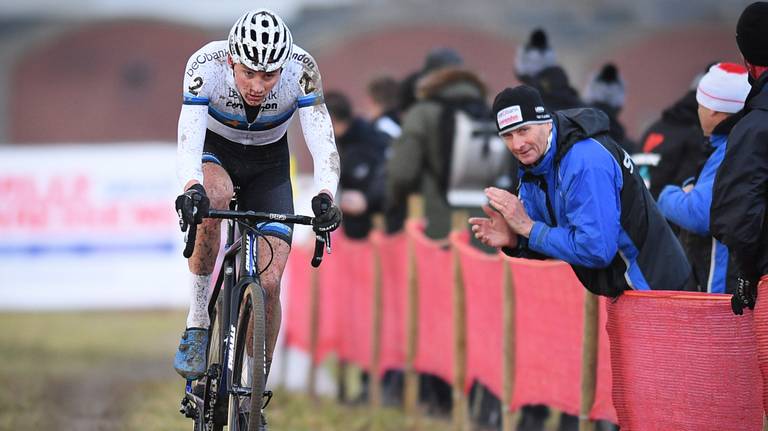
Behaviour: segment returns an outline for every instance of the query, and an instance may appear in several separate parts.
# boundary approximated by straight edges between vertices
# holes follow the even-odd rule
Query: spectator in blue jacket
[[[521,164],[519,197],[501,189],[490,188],[485,191],[491,205],[483,207],[488,218],[470,218],[474,235],[486,245],[500,248],[508,255],[519,257],[560,259],[568,262],[583,285],[595,294],[616,297],[627,289],[696,290],[691,268],[679,243],[645,186],[630,157],[609,136],[609,120],[603,112],[592,108],[547,112],[538,91],[529,86],[522,85],[504,90],[496,96],[493,107],[499,132],[509,149]]]
[[[697,259],[692,259],[693,268],[700,290],[712,293],[733,293],[736,282],[736,274],[733,267],[728,265],[728,251],[725,245],[710,236],[710,209],[712,201],[712,190],[716,173],[724,158],[728,134],[739,118],[733,115],[741,110],[751,87],[748,81],[746,68],[740,65],[731,63],[719,63],[712,66],[699,82],[696,93],[699,119],[704,136],[708,137],[712,151],[697,178],[693,178],[681,187],[670,185],[664,187],[658,199],[659,208],[668,220],[684,229],[699,235],[705,235],[711,238],[711,251],[687,250],[692,257],[702,252],[708,252],[707,258],[702,263]]]

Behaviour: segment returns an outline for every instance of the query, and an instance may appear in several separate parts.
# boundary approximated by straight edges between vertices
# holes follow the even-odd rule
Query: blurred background
[[[341,90],[350,96],[358,114],[365,115],[365,87],[371,79],[387,74],[400,79],[422,68],[427,51],[436,47],[453,47],[489,85],[491,95],[515,83],[514,55],[534,28],[545,28],[558,59],[579,91],[605,62],[615,62],[626,83],[626,103],[620,117],[630,138],[637,140],[644,129],[689,89],[692,79],[713,61],[740,61],[734,39],[735,21],[748,2],[731,0],[578,0],[574,1],[338,0],[227,1],[175,0],[11,0],[0,3],[0,311],[0,429],[43,429],[44,424],[58,424],[57,429],[135,429],[124,406],[139,403],[147,417],[179,416],[162,401],[152,404],[176,381],[171,393],[181,395],[181,382],[175,380],[169,364],[183,324],[183,308],[188,303],[186,262],[181,258],[181,238],[171,204],[180,190],[175,177],[175,142],[184,67],[190,55],[208,41],[225,39],[232,22],[246,10],[262,5],[279,12],[291,29],[295,42],[313,55],[319,64],[325,90]],[[311,173],[311,161],[296,123],[289,139],[299,177]],[[59,388],[64,393],[91,392],[80,401],[76,396],[60,404]],[[151,340],[135,334],[137,321],[152,334]],[[298,179],[297,199],[309,201]],[[122,337],[125,343],[135,342],[136,349],[114,340]],[[177,427],[161,421],[156,429]],[[306,429],[335,429],[317,424]],[[96,378],[82,380],[84,370]],[[126,385],[137,390],[114,391]]]

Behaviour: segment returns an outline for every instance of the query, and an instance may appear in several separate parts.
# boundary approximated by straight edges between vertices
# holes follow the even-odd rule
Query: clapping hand
[[[499,248],[504,247],[509,247],[513,248],[517,246],[517,236],[507,223],[502,214],[485,204],[482,208],[488,218],[476,217],[469,218],[469,223],[472,224],[472,231],[477,239],[487,246]]]
[[[518,197],[507,191],[494,187],[490,187],[485,190],[487,198],[488,196],[490,206],[495,209],[501,214],[511,230],[515,233],[528,238],[533,226],[533,220],[528,216],[522,203]]]

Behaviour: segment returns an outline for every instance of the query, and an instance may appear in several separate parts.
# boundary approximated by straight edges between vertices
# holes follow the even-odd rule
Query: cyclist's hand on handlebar
[[[180,219],[181,230],[185,232],[189,225],[202,223],[204,217],[209,211],[210,203],[203,186],[199,183],[191,186],[182,194],[178,196],[175,202],[175,207]]]
[[[342,220],[342,212],[337,206],[333,204],[333,200],[328,193],[322,192],[312,198],[311,204],[313,212],[315,216],[313,226],[313,228],[316,232],[323,233],[332,231],[338,228]]]

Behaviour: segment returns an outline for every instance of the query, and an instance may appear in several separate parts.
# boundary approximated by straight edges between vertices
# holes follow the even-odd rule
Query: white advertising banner
[[[155,143],[116,145],[60,145],[0,146],[0,309],[36,309],[186,306],[187,302],[187,267],[181,253],[183,236],[179,229],[173,205],[180,188],[175,177],[175,145]]]

